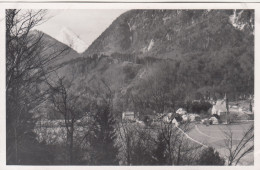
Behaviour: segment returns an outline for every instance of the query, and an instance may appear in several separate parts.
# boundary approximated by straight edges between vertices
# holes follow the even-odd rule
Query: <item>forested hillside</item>
[[[120,105],[120,111],[128,109],[140,108],[140,104],[146,108],[153,105],[153,109],[163,112],[165,107],[175,108],[176,103],[182,103],[186,101],[208,97],[215,98],[222,98],[226,92],[231,100],[244,96],[252,95],[254,91],[254,10],[131,10],[121,15],[92,44],[83,54],[81,58],[68,63],[60,72],[68,77],[73,74],[77,88],[84,91],[82,86],[94,83],[98,79],[104,81],[112,89],[116,106]],[[155,89],[156,95],[152,93]],[[138,99],[143,102],[141,104]]]

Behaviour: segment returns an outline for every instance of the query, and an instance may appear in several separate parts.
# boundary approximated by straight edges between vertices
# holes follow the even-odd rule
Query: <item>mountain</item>
[[[154,56],[159,57],[158,54],[160,54],[160,58],[165,57],[175,58],[177,56],[188,50],[201,52],[210,51],[217,51],[221,48],[236,45],[237,41],[241,42],[240,37],[246,36],[252,32],[254,28],[254,14],[252,10],[132,10],[123,14],[114,21],[109,28],[104,31],[90,46],[84,54],[87,55],[91,55],[97,53],[107,54],[109,55],[115,53],[129,53],[141,56]]]
[[[79,54],[74,50],[72,48],[65,44],[60,42],[54,38],[47,34],[41,31],[37,30],[34,30],[30,32],[30,36],[31,36],[35,38],[42,37],[41,40],[41,45],[42,45],[44,49],[42,55],[46,58],[53,58],[51,61],[50,65],[53,66],[57,66],[65,62],[75,59],[79,57]]]
[[[80,39],[78,35],[77,35],[69,29],[65,27],[63,27],[60,31],[56,37],[56,39],[64,44],[68,45],[70,47],[79,53],[80,53],[84,52],[87,48],[88,47],[86,43],[84,41]]]
[[[165,108],[174,108],[180,105],[181,102],[208,97],[221,98],[227,93],[229,99],[234,100],[241,96],[254,94],[254,10],[130,10],[117,18],[88,48],[85,52],[80,55],[83,57],[65,62],[59,74],[66,76],[69,80],[73,79],[75,93],[85,96],[93,97],[97,94],[109,96],[108,92],[113,93],[114,99],[114,108],[119,111],[137,109],[143,113],[149,109],[159,112],[163,112]]]

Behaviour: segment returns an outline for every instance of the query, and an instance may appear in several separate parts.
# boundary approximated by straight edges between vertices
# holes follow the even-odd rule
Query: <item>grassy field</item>
[[[229,132],[229,130],[232,132],[234,145],[236,145],[242,137],[244,132],[255,122],[246,122],[244,123],[225,125],[212,125],[208,126],[200,124],[195,125],[192,129],[188,134],[189,136],[195,140],[200,142],[207,146],[211,146],[218,150],[222,157],[227,155],[227,151],[225,148],[225,132]],[[246,165],[252,165],[254,160],[253,153],[249,153],[245,158],[241,160],[241,164]]]

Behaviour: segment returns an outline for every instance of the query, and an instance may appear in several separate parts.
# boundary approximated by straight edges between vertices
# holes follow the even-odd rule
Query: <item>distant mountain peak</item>
[[[79,53],[80,53],[84,52],[87,48],[88,46],[84,41],[80,39],[80,37],[68,28],[67,27],[63,27],[60,31],[56,37],[57,40],[69,46],[73,49]]]

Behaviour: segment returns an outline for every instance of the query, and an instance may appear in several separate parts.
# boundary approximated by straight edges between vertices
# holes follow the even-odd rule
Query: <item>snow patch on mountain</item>
[[[87,49],[88,45],[82,40],[81,40],[79,36],[72,31],[66,27],[63,27],[60,31],[58,35],[56,37],[57,40],[69,46],[73,49],[79,53],[81,53],[85,51]]]
[[[237,15],[237,12],[235,8],[233,15],[230,16],[230,21],[232,25],[236,28],[240,30],[243,30],[246,24],[243,23],[238,20],[240,19],[242,12],[243,14],[243,10],[241,10]]]

